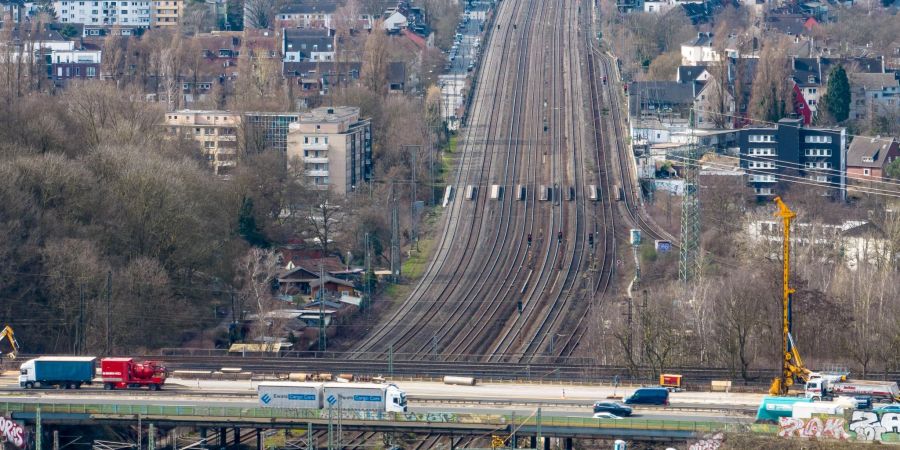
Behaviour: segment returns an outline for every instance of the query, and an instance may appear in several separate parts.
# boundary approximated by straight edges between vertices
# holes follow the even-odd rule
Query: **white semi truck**
[[[876,399],[893,402],[900,402],[900,389],[895,381],[846,380],[834,379],[830,377],[822,377],[820,378],[812,378],[806,383],[805,390],[805,397],[817,400],[828,400],[838,396],[869,396]]]
[[[281,382],[280,382],[265,382],[258,385],[257,389],[259,402],[262,407],[309,409],[329,409],[364,410],[388,412],[406,412],[408,406],[405,392],[394,384],[356,383]]]

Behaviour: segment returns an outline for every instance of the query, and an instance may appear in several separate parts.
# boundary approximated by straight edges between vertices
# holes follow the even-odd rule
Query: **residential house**
[[[715,48],[714,50],[713,36],[713,32],[698,32],[696,38],[681,45],[682,65],[695,66],[704,65],[704,63],[713,63],[721,61],[721,56]]]
[[[165,125],[168,129],[169,134],[190,137],[199,143],[202,151],[214,173],[218,175],[227,175],[237,166],[238,132],[241,122],[241,115],[235,112],[223,111],[182,110],[166,113]]]
[[[697,86],[697,82],[687,84],[674,81],[647,81],[643,82],[634,82],[629,85],[628,99],[629,105],[629,118],[638,119],[649,117],[656,117],[664,120],[670,118],[688,118],[694,101]]]
[[[336,45],[336,39],[326,30],[314,29],[288,28],[283,30],[282,43],[281,50],[284,62],[327,61],[333,61],[335,57]]]
[[[353,191],[359,184],[369,181],[372,173],[371,162],[371,123],[369,119],[360,118],[360,111],[358,107],[341,106],[337,107],[320,107],[299,115],[299,120],[291,124],[288,138],[287,155],[289,165],[302,169],[312,185],[320,189],[331,189],[334,193],[343,195]]]
[[[408,21],[406,15],[400,10],[395,9],[387,11],[383,20],[383,29],[389,33],[395,33],[408,27]]]
[[[711,77],[706,65],[683,65],[678,68],[676,76],[676,81],[685,84],[692,83],[698,81],[704,82]]]
[[[775,196],[778,182],[782,180],[819,183],[828,188],[835,190],[843,199],[846,194],[846,164],[847,132],[845,128],[816,128],[804,126],[801,118],[786,118],[780,120],[776,127],[752,127],[741,129],[738,134],[741,168],[748,172],[748,182],[759,196]]]
[[[805,14],[783,13],[769,13],[764,17],[762,27],[762,32],[779,32],[791,36],[810,35],[814,29],[818,26],[818,21],[814,18]]]
[[[4,22],[8,16],[14,25],[21,22],[26,15],[23,0],[0,0],[0,22],[4,27],[12,25],[4,23]]]
[[[102,0],[93,1],[89,0],[55,0],[53,4],[59,23],[83,24],[90,27],[86,30],[91,35],[100,35],[101,30],[107,30],[114,26],[118,27],[137,28],[150,28],[153,4],[159,2],[123,0],[116,1]],[[160,11],[168,8],[159,8]]]
[[[333,24],[334,15],[340,4],[333,1],[295,1],[287,4],[280,9],[277,14],[278,26],[292,28],[308,28],[330,30],[334,29]],[[245,28],[251,27],[245,14]]]
[[[20,52],[30,50],[30,54],[22,55],[25,61],[38,60],[42,73],[46,73],[47,79],[52,80],[55,85],[62,86],[69,80],[76,79],[99,79],[102,60],[102,52],[96,45],[68,40],[54,30],[46,29],[36,32],[14,28],[11,33],[11,44],[13,48],[10,52],[10,58],[14,60]]]
[[[406,64],[403,62],[390,62],[388,65],[387,75],[388,91],[390,93],[404,93],[407,79],[407,75]]]
[[[151,10],[150,23],[153,28],[174,28],[178,26],[179,20],[184,11],[184,0],[153,0],[151,6]]]
[[[283,75],[288,82],[299,87],[300,93],[310,97],[317,97],[328,93],[332,86],[346,86],[355,85],[359,80],[362,63],[358,62],[343,62],[339,63],[334,61],[318,62],[283,62]]]
[[[879,264],[893,259],[892,247],[885,237],[885,233],[872,223],[864,220],[844,220],[834,223],[807,223],[795,221],[792,225],[791,242],[814,247],[825,257],[833,261],[839,261],[851,270],[855,270],[862,264]],[[747,236],[757,243],[768,242],[773,246],[780,246],[783,239],[782,224],[780,220],[767,219],[752,221],[748,224]]]
[[[735,121],[735,100],[732,90],[732,85],[727,79],[723,82],[716,78],[709,78],[703,83],[697,82],[691,83],[696,89],[693,101],[693,118],[696,128],[730,128]]]
[[[900,145],[896,138],[888,138],[856,136],[850,144],[847,156],[847,176],[855,181],[869,179],[875,181],[883,179],[885,175],[884,169],[886,165],[900,158]]]
[[[890,73],[848,73],[851,92],[850,118],[871,120],[879,116],[889,115],[896,116],[900,111],[900,74]]]
[[[795,58],[792,58],[792,68],[791,77],[795,85],[809,109],[814,114],[817,112],[819,99],[824,92],[824,85],[818,58]],[[809,124],[809,117],[805,123]]]

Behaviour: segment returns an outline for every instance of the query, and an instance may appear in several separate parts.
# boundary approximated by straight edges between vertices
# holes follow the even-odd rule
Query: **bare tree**
[[[246,28],[266,29],[274,25],[274,20],[279,8],[284,3],[280,0],[244,0],[244,24]]]
[[[752,86],[750,114],[753,119],[762,121],[775,122],[787,115],[793,109],[793,100],[792,89],[789,79],[789,63],[786,52],[787,45],[777,40],[773,40],[765,44],[760,56],[755,78]]]
[[[364,57],[361,72],[361,76],[364,86],[373,92],[384,95],[387,91],[386,87],[389,54],[388,45],[388,39],[380,20],[374,27],[365,44]]]
[[[306,217],[306,222],[308,230],[316,240],[322,252],[323,256],[327,256],[331,247],[331,243],[335,238],[341,229],[342,224],[346,221],[346,213],[336,195],[329,190],[322,190],[317,192],[315,200],[309,209],[309,213]]]
[[[263,340],[268,344],[274,343],[276,338],[275,333],[280,331],[279,320],[272,314],[277,308],[277,304],[273,294],[279,268],[277,254],[272,251],[252,247],[238,263],[237,271],[240,288],[241,302],[253,309],[256,319],[251,329],[251,336],[253,340]]]

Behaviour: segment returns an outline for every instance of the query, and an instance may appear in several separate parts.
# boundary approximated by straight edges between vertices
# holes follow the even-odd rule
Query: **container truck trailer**
[[[827,400],[839,396],[869,396],[876,399],[893,402],[900,402],[900,389],[895,381],[846,380],[842,381],[840,379],[822,378],[813,378],[806,383],[805,388],[805,397],[818,400]]]
[[[257,385],[258,397],[261,407],[309,409],[329,409],[366,410],[388,412],[407,412],[407,406],[406,393],[393,384],[355,383],[276,382],[267,382]]]
[[[55,387],[67,389],[79,389],[83,385],[91,385],[96,371],[96,357],[47,356],[26,361],[20,367],[19,383],[20,387],[27,389],[38,387]]]

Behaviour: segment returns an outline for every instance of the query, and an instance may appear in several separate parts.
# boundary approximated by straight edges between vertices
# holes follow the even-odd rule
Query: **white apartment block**
[[[151,1],[133,1],[129,0],[105,1],[76,0],[78,1],[63,0],[54,2],[54,7],[60,23],[73,23],[89,25],[100,25],[113,26],[117,25],[144,28],[149,28],[151,23]]]
[[[237,162],[238,138],[238,129],[241,123],[241,114],[223,111],[181,110],[166,113],[165,125],[171,135],[179,135],[189,137],[200,143],[202,150],[214,172],[218,175],[225,175],[235,167]]]
[[[322,189],[331,189],[334,193],[343,195],[349,193],[362,183],[369,181],[371,174],[371,125],[369,119],[360,119],[360,109],[356,107],[342,106],[340,107],[321,107],[301,114],[298,121],[290,124],[287,146],[287,156],[289,166],[302,172],[313,186]]]

